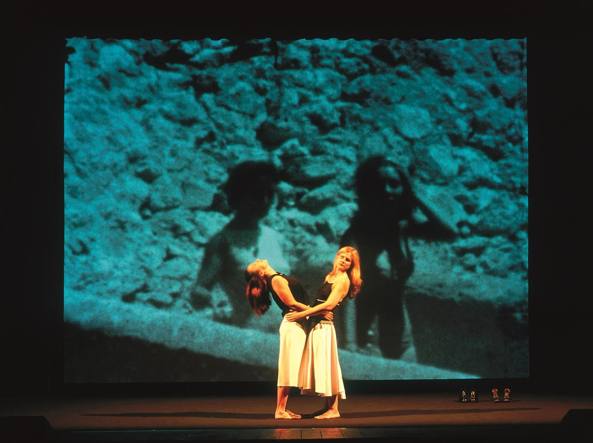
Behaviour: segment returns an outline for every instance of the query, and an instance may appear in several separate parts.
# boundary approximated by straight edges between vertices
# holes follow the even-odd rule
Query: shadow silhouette
[[[252,419],[257,420],[270,418],[274,420],[274,413],[249,413],[233,412],[211,411],[180,411],[178,412],[138,412],[116,413],[99,413],[81,414],[82,416],[95,417],[144,417],[148,418],[161,417],[186,417],[201,418]]]
[[[464,408],[460,409],[420,409],[400,410],[378,411],[370,411],[351,413],[342,413],[342,418],[362,418],[385,417],[410,416],[413,415],[461,415],[469,413],[474,413],[483,414],[499,412],[514,412],[539,410],[542,408],[528,407],[518,407],[508,408],[476,408],[468,409]]]
[[[532,411],[539,410],[542,408],[530,407],[499,407],[497,408],[491,407],[489,408],[477,408],[423,409],[417,409],[378,411],[346,412],[341,414],[341,419],[347,419],[370,418],[408,416],[416,415],[420,416],[427,415],[460,415],[471,413],[486,414],[500,412],[509,412]],[[81,414],[81,416],[92,417],[143,417],[147,418],[164,417],[212,418],[219,419],[234,419],[257,420],[270,419],[275,420],[273,413],[224,412],[222,411],[179,411],[177,412],[137,412],[115,413],[93,413]],[[302,413],[303,420],[312,419],[317,413]]]
[[[221,190],[224,197],[215,197],[212,204],[213,209],[234,214],[233,218],[217,233],[210,238],[205,247],[203,259],[188,298],[195,310],[211,306],[214,311],[213,317],[217,320],[241,326],[245,324],[251,313],[250,308],[242,296],[244,284],[243,277],[245,263],[249,263],[259,257],[265,257],[282,269],[288,269],[288,262],[281,256],[280,233],[260,223],[269,211],[274,201],[276,186],[280,178],[279,173],[272,163],[261,161],[248,161],[239,164],[230,170],[228,178]]]
[[[340,239],[340,246],[351,245],[358,249],[363,267],[364,285],[355,303],[356,315],[355,338],[357,348],[364,348],[376,341],[384,358],[399,359],[408,351],[407,361],[416,361],[411,330],[405,306],[405,284],[414,271],[414,258],[408,239],[413,236],[432,240],[452,238],[455,234],[446,223],[416,196],[407,173],[398,165],[382,156],[372,156],[358,166],[355,176],[355,188],[358,206],[349,226]],[[373,339],[373,324],[376,319],[378,338]],[[418,221],[414,214],[417,210],[423,214],[423,221]]]

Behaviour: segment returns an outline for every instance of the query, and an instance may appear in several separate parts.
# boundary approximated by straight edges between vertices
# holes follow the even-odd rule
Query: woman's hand
[[[334,315],[333,311],[323,311],[321,316],[324,320],[333,321],[334,317]]]
[[[303,317],[298,313],[296,312],[289,312],[283,317],[287,320],[291,322],[297,321],[298,320]]]

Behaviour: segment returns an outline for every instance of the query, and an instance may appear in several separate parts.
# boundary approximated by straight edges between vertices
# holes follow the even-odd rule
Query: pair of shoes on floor
[[[499,402],[501,401],[506,402],[510,402],[511,400],[511,391],[510,387],[505,387],[503,390],[503,394],[502,401],[500,397],[498,388],[495,387],[491,389],[492,399],[495,402]]]
[[[479,400],[479,395],[477,390],[473,389],[468,393],[467,389],[462,389],[459,394],[459,401],[463,403],[472,402],[478,402]]]

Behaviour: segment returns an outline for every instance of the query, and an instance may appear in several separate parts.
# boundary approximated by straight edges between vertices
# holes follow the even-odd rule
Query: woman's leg
[[[324,404],[321,408],[317,410],[312,413],[308,414],[309,418],[314,418],[326,412],[330,408],[331,404],[331,398],[333,397],[325,397]]]
[[[277,404],[275,414],[275,419],[296,419],[301,418],[301,415],[295,413],[287,409],[286,409],[290,387],[284,386],[279,386],[277,389]]]
[[[290,388],[283,386],[277,386],[277,402],[275,414],[275,419],[284,418],[291,418],[290,414],[286,410],[286,406],[289,392]]]
[[[327,398],[326,401],[327,410],[322,414],[314,417],[314,418],[319,419],[324,419],[339,418],[340,416],[338,407],[339,399],[339,394]]]
[[[293,322],[289,322],[283,318],[279,331],[280,337],[280,343],[278,364],[277,403],[275,414],[275,418],[288,419],[301,418],[301,416],[287,409],[286,408],[291,386],[296,387],[298,384],[298,378],[301,359],[306,339],[306,334],[303,328],[299,323]]]

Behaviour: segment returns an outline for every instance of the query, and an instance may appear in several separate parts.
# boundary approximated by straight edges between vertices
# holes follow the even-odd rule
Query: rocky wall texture
[[[176,316],[190,316],[267,332],[276,332],[280,317],[275,310],[260,318],[249,314],[242,292],[242,268],[257,256],[267,258],[278,271],[297,275],[312,292],[329,269],[342,237],[359,207],[354,182],[357,169],[369,157],[384,156],[404,171],[424,212],[416,208],[409,219],[422,223],[430,213],[452,234],[444,239],[410,235],[408,246],[414,257],[414,269],[405,284],[406,331],[414,337],[413,362],[489,377],[528,375],[527,299],[528,187],[526,44],[524,40],[271,40],[108,40],[69,38],[65,68],[64,131],[65,236],[64,255],[64,298],[70,300],[98,297],[112,299],[115,316],[118,304],[143,304]],[[260,217],[238,223],[242,203],[229,202],[228,182],[233,170],[248,161],[270,162],[280,173],[270,186],[272,200]],[[357,308],[352,303],[337,322],[342,345],[353,352],[381,356],[377,321],[370,322],[367,347],[359,347],[351,331]],[[64,320],[84,325],[84,313],[70,303]],[[246,181],[239,193],[241,202],[251,193],[258,193]],[[389,273],[389,259],[380,254],[375,265]]]

